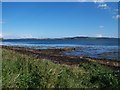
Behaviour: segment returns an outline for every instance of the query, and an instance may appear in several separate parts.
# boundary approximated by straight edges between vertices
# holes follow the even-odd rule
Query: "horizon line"
[[[23,38],[25,37],[21,38],[8,38],[0,37],[0,39],[69,39],[74,38],[72,39],[79,38],[120,38],[120,37],[109,37],[105,36],[101,37],[92,36],[94,37],[88,36],[76,36],[74,37],[60,37],[48,38],[43,38],[33,37]]]

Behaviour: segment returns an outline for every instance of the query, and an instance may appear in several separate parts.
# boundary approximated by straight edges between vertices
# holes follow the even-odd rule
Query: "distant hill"
[[[0,38],[0,40],[3,40],[3,38]]]
[[[87,37],[81,36],[83,37],[79,36],[81,37],[78,36],[76,37],[69,37],[57,38],[19,38],[23,40],[25,39],[26,41],[26,39],[29,40],[48,40],[61,39],[59,40],[63,39],[61,40],[66,39],[116,39],[118,38],[108,37]],[[7,39],[6,39],[0,38],[0,40],[9,40]],[[14,40],[18,40],[20,39],[16,39]]]
[[[76,37],[69,37],[57,38],[51,38],[54,39],[112,39],[114,37],[86,37],[82,36],[84,37],[79,36],[81,37],[78,36]],[[49,37],[49,39],[50,39],[50,38]],[[117,39],[117,38],[116,37],[116,39]]]

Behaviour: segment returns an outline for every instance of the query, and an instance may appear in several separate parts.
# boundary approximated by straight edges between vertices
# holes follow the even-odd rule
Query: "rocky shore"
[[[83,63],[96,62],[97,62],[104,65],[116,70],[120,70],[120,61],[118,60],[113,60],[99,59],[87,57],[81,56],[67,56],[63,54],[64,52],[73,50],[76,48],[70,48],[54,49],[34,49],[21,47],[7,46],[1,46],[1,48],[5,49],[12,50],[14,51],[22,54],[31,56],[37,59],[46,59],[58,64],[62,64],[73,65],[79,65]]]

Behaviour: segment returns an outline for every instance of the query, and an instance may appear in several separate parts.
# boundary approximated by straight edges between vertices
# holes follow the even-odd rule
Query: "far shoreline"
[[[58,40],[71,39],[120,39],[119,37],[87,37],[81,36],[77,36],[75,37],[65,37],[51,38],[0,38],[0,40]]]

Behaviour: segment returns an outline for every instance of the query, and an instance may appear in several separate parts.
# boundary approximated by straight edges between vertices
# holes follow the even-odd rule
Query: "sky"
[[[50,38],[69,37],[80,36],[99,37],[118,37],[118,20],[120,17],[120,15],[118,13],[118,3],[116,2],[108,3],[110,2],[102,2],[98,3],[92,2],[3,2],[2,5],[2,21],[0,21],[1,24],[2,22],[2,34],[0,34],[0,36],[3,36],[3,38]]]
[[[2,2],[119,2],[119,0],[2,0]]]

